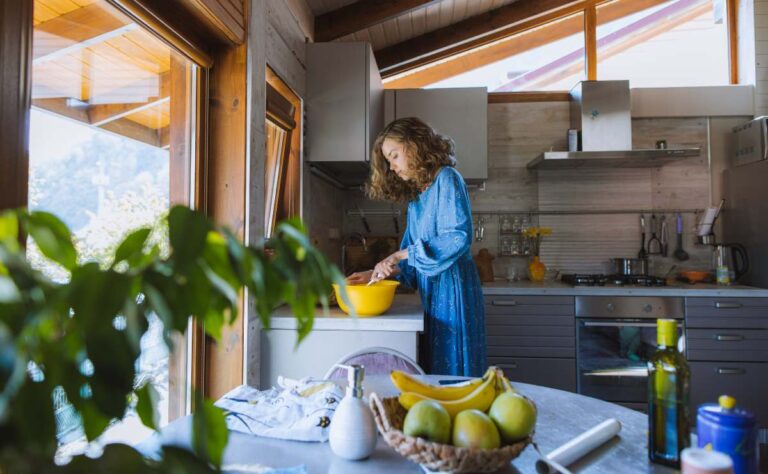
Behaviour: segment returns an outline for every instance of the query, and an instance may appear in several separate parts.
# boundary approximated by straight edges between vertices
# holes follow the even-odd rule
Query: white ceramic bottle
[[[345,396],[339,404],[332,418],[329,435],[329,443],[332,451],[339,457],[350,460],[359,460],[367,458],[374,451],[377,440],[377,435],[375,423],[372,412],[363,399],[363,392],[362,383],[364,376],[364,367],[360,365],[337,365],[339,367],[347,370],[348,378],[348,385]]]

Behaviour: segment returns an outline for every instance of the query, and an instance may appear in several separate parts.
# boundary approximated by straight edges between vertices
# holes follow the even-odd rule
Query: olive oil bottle
[[[670,319],[657,319],[657,350],[648,362],[648,408],[649,430],[648,449],[650,461],[679,469],[681,451],[690,445],[689,390],[690,373],[686,358],[676,349],[677,333],[677,321]]]

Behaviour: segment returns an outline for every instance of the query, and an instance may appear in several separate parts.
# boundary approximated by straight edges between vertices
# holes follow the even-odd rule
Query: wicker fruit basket
[[[530,437],[510,445],[503,446],[497,449],[479,449],[461,448],[433,442],[420,438],[406,436],[402,431],[404,420],[407,412],[400,404],[397,397],[381,398],[373,392],[370,396],[370,404],[379,430],[387,444],[393,448],[401,455],[433,471],[445,471],[455,473],[480,472],[493,472],[499,470],[520,454],[533,439]]]

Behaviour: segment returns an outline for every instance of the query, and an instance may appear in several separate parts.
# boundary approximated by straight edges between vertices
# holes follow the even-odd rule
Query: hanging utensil
[[[661,254],[664,258],[668,256],[668,241],[667,226],[666,217],[664,214],[661,218],[661,229],[660,233],[661,249]]]
[[[358,204],[357,208],[359,212],[361,219],[363,225],[367,233],[369,234],[371,233],[371,229],[369,224],[361,207]]]
[[[645,223],[645,219],[643,213],[640,216],[641,240],[641,248],[638,254],[638,258],[643,259],[647,258],[648,254],[645,247],[645,232],[646,228]]]
[[[677,260],[682,261],[688,260],[689,256],[687,252],[683,250],[683,222],[682,215],[678,212],[677,219],[677,224],[676,228],[677,238],[677,247],[673,255]]]
[[[399,222],[398,215],[393,205],[391,208],[392,209],[393,221],[395,233],[397,235],[401,234],[400,233]]]
[[[657,236],[657,222],[655,214],[652,214],[650,224],[651,237],[648,242],[647,247],[647,253],[650,255],[661,255],[661,243]]]

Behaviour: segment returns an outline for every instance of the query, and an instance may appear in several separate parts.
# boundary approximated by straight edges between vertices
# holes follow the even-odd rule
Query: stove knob
[[[651,312],[653,310],[653,306],[650,304],[646,304],[645,306],[644,304],[643,310],[646,312]]]
[[[610,312],[613,312],[615,308],[614,304],[613,303],[609,303],[606,305],[606,309]]]

